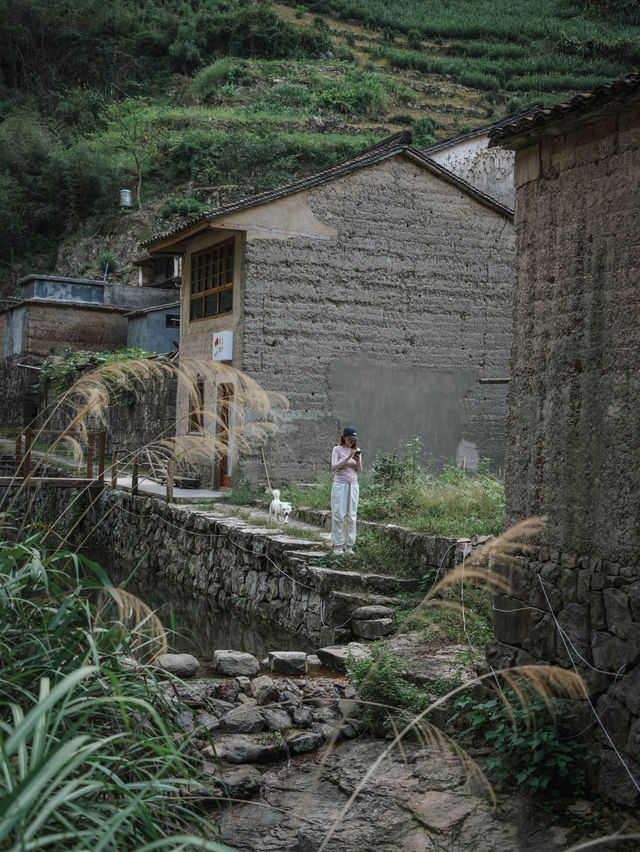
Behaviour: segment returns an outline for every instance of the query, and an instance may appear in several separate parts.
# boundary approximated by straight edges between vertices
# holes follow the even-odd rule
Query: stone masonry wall
[[[136,567],[136,576],[146,575],[153,583],[163,581],[178,595],[191,594],[208,598],[223,610],[241,615],[259,629],[262,624],[265,630],[279,629],[313,643],[328,644],[353,638],[349,624],[352,611],[365,604],[397,604],[396,594],[418,590],[419,580],[335,570],[314,564],[312,560],[325,554],[313,550],[314,544],[273,530],[265,530],[241,520],[193,510],[185,505],[169,505],[163,500],[106,489],[101,494],[94,492],[94,505],[74,531],[70,531],[91,501],[88,492],[75,502],[76,494],[69,489],[49,488],[22,495],[11,509],[21,517],[34,517],[54,525],[58,531],[89,550],[110,576],[125,577]],[[454,540],[415,535],[409,543],[423,572],[441,565],[447,571],[455,562]]]
[[[158,441],[160,438],[171,437],[175,434],[176,389],[177,381],[175,377],[165,376],[138,383],[135,398],[130,401],[108,406],[104,424],[91,417],[87,428],[98,430],[107,429],[107,453],[110,457],[115,450],[119,450],[121,462],[127,460],[132,453]],[[47,386],[38,403],[39,417],[38,423],[44,428],[55,430],[63,430],[68,425],[69,416],[61,411],[50,414],[55,406],[55,392],[51,386]],[[43,425],[45,418],[48,424]]]
[[[404,160],[393,159],[308,191],[306,202],[316,220],[335,230],[336,236],[286,236],[256,233],[246,242],[242,368],[269,390],[283,391],[292,407],[279,421],[279,430],[264,449],[273,479],[307,478],[327,469],[333,441],[345,423],[359,427],[366,465],[379,450],[391,451],[401,440],[419,434],[436,461],[457,460],[472,468],[482,455],[503,463],[505,386],[478,384],[481,377],[505,376],[511,336],[510,309],[513,275],[513,228],[510,219],[490,210],[459,189]],[[264,479],[260,453],[241,459],[241,474],[244,479]]]
[[[39,372],[20,365],[39,366],[42,359],[36,356],[26,355],[11,357],[0,359],[0,393],[2,401],[0,408],[0,426],[26,426],[36,413],[36,393],[32,388],[39,378]]]
[[[636,550],[640,532],[640,344],[638,270],[640,266],[640,238],[637,220],[637,177],[640,172],[640,111],[619,115],[516,152],[516,229],[518,254],[506,464],[507,522],[511,524],[531,516],[547,515],[547,524],[534,549],[509,561],[507,568],[515,588],[496,604],[495,643],[489,658],[497,665],[528,661],[576,665],[591,689],[592,700],[634,779],[640,784],[640,568]],[[622,803],[633,804],[639,793],[593,717],[588,722],[602,746],[599,789]],[[558,631],[553,613],[565,634]]]

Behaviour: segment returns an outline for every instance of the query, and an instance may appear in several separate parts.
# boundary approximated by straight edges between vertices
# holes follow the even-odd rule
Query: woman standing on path
[[[332,542],[335,554],[352,553],[356,538],[356,517],[359,493],[358,475],[361,471],[361,453],[357,446],[357,431],[352,427],[344,427],[340,444],[333,447],[331,466],[334,476],[331,498],[332,518]]]

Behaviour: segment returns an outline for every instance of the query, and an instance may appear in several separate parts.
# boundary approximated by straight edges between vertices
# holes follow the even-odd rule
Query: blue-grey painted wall
[[[179,316],[180,312],[179,304],[165,308],[136,314],[128,317],[128,323],[127,346],[136,347],[159,353],[171,352],[176,348],[173,343],[174,340],[179,341],[180,329],[175,327],[166,328],[166,316]]]

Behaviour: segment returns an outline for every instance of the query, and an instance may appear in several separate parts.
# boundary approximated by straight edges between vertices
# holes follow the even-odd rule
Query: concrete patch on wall
[[[463,400],[468,389],[478,382],[472,371],[459,370],[448,372],[420,366],[398,366],[364,358],[335,361],[329,371],[330,399],[333,414],[342,424],[355,425],[360,433],[360,442],[370,462],[379,451],[391,452],[399,443],[417,434],[422,438],[426,451],[439,462],[450,461],[456,458],[459,445],[464,437],[464,417]]]
[[[477,470],[479,459],[479,454],[476,444],[462,438],[458,445],[456,453],[456,464],[469,470]]]

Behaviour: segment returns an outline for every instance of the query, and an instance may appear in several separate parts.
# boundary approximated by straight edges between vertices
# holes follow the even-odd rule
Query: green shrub
[[[53,357],[48,358],[43,362],[38,383],[34,386],[36,390],[42,389],[49,382],[58,394],[68,389],[73,383],[79,371],[89,367],[121,361],[134,360],[150,357],[152,353],[135,347],[111,351],[104,351],[100,352],[81,350],[73,352],[69,352],[61,358]],[[118,390],[114,385],[113,390]]]
[[[430,702],[430,697],[405,679],[408,669],[406,662],[388,651],[387,644],[383,639],[370,645],[371,657],[362,659],[347,658],[347,678],[357,691],[359,703],[358,708],[358,716],[371,731],[378,734],[389,734],[393,729],[390,719],[394,716],[398,717],[405,723],[428,707]]]
[[[421,32],[415,29],[410,29],[407,33],[407,43],[411,49],[420,50],[421,46],[422,38]]]
[[[327,80],[324,86],[318,93],[319,104],[326,109],[349,115],[364,115],[373,114],[385,110],[389,102],[389,96],[383,75],[359,70],[348,71],[342,79],[336,80]]]
[[[430,117],[421,117],[414,121],[412,129],[413,144],[419,148],[425,148],[435,143],[435,136],[434,132],[438,125],[438,121]]]
[[[520,684],[526,701],[524,705],[511,687],[503,691],[504,702],[498,696],[480,704],[466,694],[454,700],[455,712],[450,720],[461,727],[467,740],[481,739],[494,750],[486,765],[486,770],[502,781],[521,788],[530,793],[539,793],[555,797],[581,794],[586,790],[589,764],[595,761],[585,744],[575,737],[568,713],[569,702],[559,698],[544,699],[526,685]]]
[[[215,62],[199,71],[195,77],[192,86],[193,92],[203,101],[208,99],[212,95],[221,89],[223,85],[231,80],[236,66],[234,62],[229,57],[224,57],[216,60]]]
[[[387,488],[415,479],[420,468],[420,461],[424,451],[420,436],[416,436],[406,441],[391,453],[378,453],[372,465],[372,475],[373,483]]]
[[[107,250],[102,252],[98,257],[96,264],[97,271],[101,274],[108,274],[117,272],[119,264],[117,257],[112,251]]]
[[[187,216],[191,214],[197,214],[205,211],[205,205],[197,199],[193,197],[181,198],[170,198],[165,199],[162,211],[162,216],[166,218],[173,215]]]

